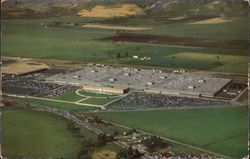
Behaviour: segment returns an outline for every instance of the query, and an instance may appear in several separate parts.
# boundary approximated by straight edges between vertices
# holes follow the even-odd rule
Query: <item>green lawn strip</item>
[[[119,98],[90,98],[88,99],[87,99],[81,102],[81,103],[86,104],[91,104],[100,105],[104,105],[117,99]]]
[[[33,103],[43,105],[45,106],[58,108],[67,110],[74,111],[87,110],[85,111],[92,110],[97,110],[100,108],[95,107],[80,105],[73,104],[60,102],[56,102],[44,100],[39,99],[27,98],[23,99],[19,98],[22,100]]]
[[[72,133],[67,130],[67,124],[69,121],[57,116],[50,113],[34,111],[27,109],[15,107],[10,107],[8,108],[4,108],[3,113],[3,151],[3,155],[7,157],[14,158],[21,158],[25,157],[30,158],[58,158],[65,157],[74,158],[80,147],[77,138],[72,137]]]
[[[136,128],[158,135],[169,138],[198,147],[202,147],[207,144],[220,141],[225,138],[247,133],[247,109],[243,107],[229,107],[225,108],[219,108],[187,110],[177,110],[155,111],[122,112],[99,113],[95,113],[91,114],[106,120],[130,126]],[[214,148],[207,147],[207,149],[215,152],[221,153],[225,155],[238,158],[247,155],[247,139],[243,142],[240,140],[234,140],[235,144],[230,144],[227,142],[222,143],[221,146],[216,149]]]
[[[55,97],[54,99],[59,100],[67,101],[71,102],[75,102],[85,98],[85,97],[80,96],[76,94],[74,93],[76,92],[73,92],[69,93]]]
[[[96,97],[114,97],[118,95],[109,94],[97,93],[95,93],[83,91],[79,91],[79,93],[85,96]]]

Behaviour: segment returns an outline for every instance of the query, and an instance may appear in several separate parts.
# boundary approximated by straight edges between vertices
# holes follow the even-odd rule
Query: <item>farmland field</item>
[[[82,127],[80,128],[79,137],[73,132],[68,129],[68,125],[73,123],[65,119],[56,115],[49,113],[30,110],[25,108],[11,107],[3,109],[3,155],[13,158],[21,158],[24,156],[28,158],[69,158],[75,158],[80,149],[82,142],[96,142],[97,136],[88,130]],[[118,152],[121,148],[116,146],[112,143],[108,143],[108,144],[101,147],[97,147],[92,153],[91,150],[89,156],[93,153],[104,150],[105,151],[109,151]],[[77,125],[74,126],[78,127]]]
[[[247,155],[247,130],[248,132],[247,123],[247,109],[244,107],[228,107],[224,108],[213,108],[205,109],[183,110],[175,110],[153,111],[124,112],[113,112],[95,113],[91,114],[106,120],[140,129],[151,133],[157,135],[173,139],[185,143],[199,147],[221,154],[235,158],[239,158]]]
[[[181,68],[205,70],[241,73],[246,73],[247,63],[247,51],[244,49],[202,48],[200,47],[180,46],[142,43],[130,42],[115,42],[98,40],[103,38],[112,36],[116,30],[99,28],[85,28],[73,26],[50,26],[49,24],[56,21],[65,22],[89,22],[106,20],[103,18],[91,18],[69,17],[64,17],[60,18],[35,19],[15,20],[3,20],[3,56],[13,56],[39,58],[66,60],[89,62],[95,62],[128,65],[153,66],[175,68]],[[245,18],[235,19],[227,23],[215,24],[188,24],[191,22],[176,22],[172,24],[166,21],[156,22],[151,19],[146,19],[140,18],[134,21],[124,18],[125,19],[116,25],[122,25],[126,23],[128,26],[149,27],[154,28],[146,31],[127,31],[134,33],[143,33],[159,35],[167,35],[183,37],[195,37],[215,39],[240,40],[247,40],[247,22]],[[199,58],[187,57],[184,64],[181,55],[186,53],[195,54]],[[137,60],[132,58],[133,54],[142,57],[150,57],[153,59],[145,61]],[[204,60],[208,54],[211,57],[209,61]],[[177,56],[176,61],[170,57]],[[215,58],[218,56],[224,56],[224,58]],[[235,60],[230,60],[232,55]],[[48,26],[41,25],[41,22]]]
[[[19,158],[23,157],[22,156],[34,158],[49,158],[70,157],[74,157],[79,149],[79,143],[77,142],[77,138],[72,137],[72,133],[66,129],[68,121],[57,116],[49,113],[33,111],[27,109],[14,107],[4,108],[3,113],[3,152],[4,156]]]

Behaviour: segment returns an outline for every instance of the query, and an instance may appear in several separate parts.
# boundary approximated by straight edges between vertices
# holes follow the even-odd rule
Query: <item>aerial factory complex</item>
[[[114,68],[111,66],[90,66],[79,70],[68,73],[63,73],[52,76],[45,80],[61,84],[69,84],[77,86],[83,86],[83,88],[92,91],[123,94],[127,92],[128,89],[149,92],[154,93],[158,93],[172,95],[180,95],[208,97],[213,97],[220,91],[228,84],[233,80],[226,78],[215,78],[210,76],[204,75],[199,75],[190,73],[186,73],[184,69],[179,71],[175,70],[171,73],[162,72],[161,70],[148,70],[133,68]],[[112,92],[112,88],[117,90],[117,92]],[[107,89],[110,88],[110,91]]]
[[[1,148],[0,158],[7,159],[238,159],[248,159],[248,125],[248,96],[249,90],[248,63],[249,1],[243,0],[1,0],[2,17],[1,66],[2,79],[1,92]]]

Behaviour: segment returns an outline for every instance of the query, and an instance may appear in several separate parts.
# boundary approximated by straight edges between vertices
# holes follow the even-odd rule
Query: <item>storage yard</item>
[[[148,70],[133,68],[115,68],[111,66],[92,66],[92,65],[79,70],[74,71],[67,73],[60,73],[50,77],[46,78],[47,81],[56,83],[65,84],[69,84],[79,86],[89,86],[103,88],[107,87],[111,88],[122,89],[126,89],[126,88],[144,91],[154,93],[158,93],[175,95],[194,96],[213,97],[225,86],[231,82],[231,79],[223,78],[216,78],[205,75],[203,76],[195,74],[187,73],[183,70],[179,71],[175,71],[172,73],[167,73],[160,70]]]

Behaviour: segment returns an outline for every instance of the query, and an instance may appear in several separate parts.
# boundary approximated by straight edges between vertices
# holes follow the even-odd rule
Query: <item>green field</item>
[[[40,58],[67,60],[78,61],[128,65],[153,66],[173,68],[181,68],[229,72],[246,73],[247,63],[247,50],[231,49],[232,50],[225,49],[203,48],[183,46],[158,45],[135,43],[114,43],[106,41],[101,41],[96,39],[112,36],[114,30],[93,28],[69,27],[45,27],[40,25],[40,23],[48,24],[55,21],[68,22],[89,22],[101,19],[93,18],[64,17],[62,18],[32,19],[18,20],[3,20],[3,33],[2,48],[4,56],[14,56]],[[218,39],[247,39],[247,22],[246,18],[239,18],[229,23],[202,25],[191,25],[190,22],[176,22],[172,24],[166,21],[157,22],[152,19],[139,18],[133,21],[126,18],[116,25],[145,26],[153,26],[154,29],[147,31],[135,31],[135,32],[155,34],[180,36],[187,37],[198,37]],[[135,60],[131,58],[134,55],[151,57],[152,60],[145,61]],[[185,58],[184,64],[180,55],[190,53],[192,57]],[[218,55],[224,55],[224,58],[218,59],[215,57]],[[176,61],[168,58],[173,56],[177,56]],[[211,56],[208,62],[205,60],[207,55]],[[123,57],[124,53],[128,53],[128,57]],[[198,54],[197,58],[192,56],[192,54]],[[232,54],[235,60],[230,60]],[[121,57],[117,58],[118,53]],[[219,60],[220,64],[216,65]]]
[[[79,136],[73,132],[67,129],[67,126],[73,123],[63,118],[53,114],[45,112],[35,111],[26,108],[14,107],[9,107],[3,109],[3,151],[4,156],[12,158],[54,158],[75,158],[77,154],[81,149],[81,143],[90,142],[97,142],[97,136],[88,130],[82,127],[80,129]],[[109,150],[117,152],[122,149],[112,143],[108,143],[108,144],[101,147],[97,147],[93,152],[93,150],[89,150],[90,155],[95,152],[102,150]],[[73,124],[77,127],[80,126]],[[86,146],[85,149],[89,149]]]
[[[115,112],[95,113],[91,114],[106,120],[136,128],[149,132],[153,134],[177,140],[178,141],[209,150],[217,153],[236,158],[239,158],[247,155],[247,138],[248,126],[247,109],[244,107],[229,107],[225,108],[196,109],[192,110],[175,110],[153,111],[124,112]]]
[[[58,116],[49,113],[33,111],[27,109],[15,107],[11,107],[9,108],[4,108],[3,113],[3,143],[2,147],[4,156],[14,158],[20,158],[24,157],[35,158],[49,158],[70,157],[74,157],[79,149],[79,144],[77,138],[72,137],[72,133],[66,129],[68,121]]]
[[[198,20],[195,20],[187,22],[177,22],[170,24],[172,23],[160,23],[157,27],[157,32],[154,32],[154,30],[145,31],[141,31],[139,32],[145,33],[149,33],[170,35],[184,37],[198,37],[202,38],[221,39],[247,39],[247,35],[246,33],[248,29],[247,30],[247,26],[248,20],[245,18],[237,18],[232,21],[227,23],[209,24],[189,24],[191,23]],[[138,20],[137,23],[139,23]]]
[[[95,107],[79,105],[75,104],[66,103],[60,102],[56,102],[44,100],[28,98],[23,99],[19,98],[22,100],[36,104],[42,105],[50,107],[54,107],[56,108],[68,110],[73,111],[84,111],[95,110],[99,110],[99,108]]]
[[[85,98],[81,96],[79,96],[76,94],[74,93],[76,92],[72,92],[70,93],[64,94],[56,97],[53,99],[67,101],[71,102],[75,102],[80,100]]]

